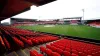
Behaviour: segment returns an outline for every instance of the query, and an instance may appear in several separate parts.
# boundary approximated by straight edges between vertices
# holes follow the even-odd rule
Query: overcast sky
[[[100,18],[100,0],[57,0],[57,1],[41,6],[37,7],[33,6],[32,5],[31,10],[28,11],[17,15],[13,17],[18,18],[22,18],[37,19],[55,19],[69,17],[75,17],[82,16],[83,14],[82,9],[86,10],[84,11],[84,19],[89,19]]]

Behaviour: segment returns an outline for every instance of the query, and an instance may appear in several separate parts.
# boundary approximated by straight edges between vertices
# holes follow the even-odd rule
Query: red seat
[[[4,41],[8,49],[12,48],[11,47],[9,43],[6,39],[5,37],[4,40]]]
[[[30,56],[38,56],[38,52],[35,50],[31,50],[30,52]]]
[[[39,41],[35,39],[33,39],[32,42],[36,44],[39,44]]]
[[[94,56],[92,55],[86,55],[89,56]],[[100,56],[100,55],[94,55],[96,56]]]
[[[66,56],[71,56],[71,53],[67,51],[63,51],[63,55]]]
[[[64,47],[59,45],[59,48],[63,50],[66,48]]]
[[[13,37],[13,39],[15,42],[15,44],[16,42],[19,46],[24,47],[24,43],[17,38],[15,37]]]
[[[4,41],[3,40],[1,36],[0,37],[0,41],[3,47],[4,46],[5,47]]]
[[[38,56],[43,56],[43,54],[38,54]]]
[[[34,56],[34,54],[32,50],[30,52],[30,56]]]
[[[62,49],[57,48],[56,52],[62,55],[63,51]]]
[[[88,55],[82,52],[79,52],[79,56],[86,56]]]
[[[73,49],[72,48],[72,53],[78,54],[78,51],[77,51]]]
[[[33,44],[31,40],[27,40],[27,42],[30,46],[31,45]]]
[[[46,51],[47,56],[51,56],[52,52],[52,50],[48,49]]]
[[[44,40],[45,39],[39,38],[41,39],[38,39],[40,43],[44,43],[43,39]]]
[[[65,48],[65,51],[69,51],[70,53],[71,49],[69,48]]]
[[[45,53],[46,52],[46,48],[42,46],[41,45],[40,50],[43,54],[43,51]]]
[[[72,53],[71,56],[80,56],[74,53]]]
[[[52,52],[52,56],[62,56],[60,54],[56,52]]]
[[[51,46],[50,45],[46,45],[46,49],[47,48],[51,49]]]
[[[57,48],[53,46],[51,46],[51,50],[53,51],[57,51]]]
[[[32,45],[32,41],[31,40],[27,40],[26,38],[20,36],[20,39],[26,43],[30,45]]]
[[[100,51],[98,52],[93,54],[93,56],[100,56]]]

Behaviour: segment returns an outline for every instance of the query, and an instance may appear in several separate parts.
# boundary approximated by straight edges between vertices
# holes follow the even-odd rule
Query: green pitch
[[[93,39],[100,40],[100,28],[96,28],[88,26],[82,25],[52,25],[54,26],[50,25],[52,26],[44,25],[36,25],[34,26],[16,26],[19,28],[32,30],[44,32],[52,33],[64,35],[72,36],[76,36],[84,38]]]

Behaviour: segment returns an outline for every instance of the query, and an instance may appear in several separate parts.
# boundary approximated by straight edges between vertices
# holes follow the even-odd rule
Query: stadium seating
[[[13,39],[15,42],[15,44],[16,42],[19,46],[24,47],[24,43],[22,41],[15,37],[13,37]]]
[[[21,36],[20,37],[21,40],[29,45],[32,45],[33,44],[31,40],[27,40],[27,39]]]
[[[52,52],[52,56],[62,56],[60,54],[56,52]]]
[[[74,53],[72,53],[71,56],[80,56]]]
[[[30,52],[30,56],[43,56],[43,54],[39,54],[36,50],[31,50]]]
[[[4,41],[6,46],[7,46],[8,49],[12,48],[11,47],[9,43],[5,37],[4,36]]]
[[[63,51],[63,55],[66,56],[71,56],[71,53],[68,51]]]
[[[44,53],[46,52],[46,48],[42,46],[41,45],[40,50],[43,54]]]
[[[5,47],[4,41],[3,40],[1,36],[0,35],[0,40],[1,44]]]
[[[3,35],[1,36],[3,37],[0,36],[0,42],[4,48],[8,49],[6,50],[11,50],[13,48],[17,48],[13,46],[15,46],[15,45],[19,47],[24,48],[26,45],[27,43],[29,46],[33,46],[36,45],[41,44],[52,41],[57,40],[60,38],[56,37],[46,34],[41,34],[39,33],[26,30],[19,29],[6,26],[2,26],[1,28],[0,26],[0,35]]]
[[[42,54],[44,54],[44,56],[47,55],[47,56],[100,56],[100,46],[97,45],[93,45],[93,44],[88,44],[89,43],[79,42],[80,41],[68,40],[68,39],[63,39],[53,42],[49,44],[46,44],[46,47],[40,46],[40,50]],[[62,47],[62,48],[61,48]],[[45,54],[44,54],[45,53]]]
[[[59,39],[58,37],[47,34],[44,34],[30,31],[19,29],[8,27],[7,27],[3,26],[5,27],[0,27],[0,32],[1,30],[0,35],[0,46],[1,44],[3,48],[4,46],[4,49],[10,50],[13,48],[11,47],[16,48],[12,46],[15,45],[16,45],[21,48],[25,48],[26,45],[31,46],[40,45],[38,44],[42,45],[40,44],[44,44],[47,46],[40,46],[40,50],[39,52],[41,53],[39,53],[35,50],[31,50],[30,52],[30,56],[100,56],[100,46],[92,44],[82,42],[78,41],[71,40],[67,39]],[[48,45],[47,42],[50,42]],[[11,43],[13,42],[16,44]],[[58,41],[55,41],[56,40]]]
[[[98,22],[94,21],[94,22],[89,23],[89,25],[94,26],[100,26],[100,21]]]
[[[52,56],[51,53],[52,55],[52,50],[50,49],[46,49],[46,52],[44,52],[48,55],[46,56]]]
[[[27,26],[31,25],[44,24],[63,24],[65,22],[63,21],[57,21],[59,22],[53,21],[35,21],[33,22],[18,22],[14,23],[11,25],[12,27],[21,26]],[[77,23],[77,22],[76,21],[76,23]]]

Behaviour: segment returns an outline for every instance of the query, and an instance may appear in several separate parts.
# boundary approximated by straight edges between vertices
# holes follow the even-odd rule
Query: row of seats
[[[31,31],[21,29],[15,28],[4,26],[2,27],[0,27],[0,29],[8,34],[12,34],[19,35],[34,35],[35,33]]]
[[[58,47],[60,49],[61,49],[58,53],[62,54],[62,52],[63,51],[67,51],[71,53],[71,54],[74,53],[80,56],[100,56],[100,46],[92,44],[82,42],[70,40],[66,39],[62,39],[62,40],[56,42],[50,43],[52,44],[45,46],[48,48],[54,50],[52,51],[56,51]],[[56,47],[56,48],[55,49],[55,47]],[[61,50],[62,50],[62,51],[61,51]]]
[[[44,43],[56,40],[59,38],[56,37],[50,37],[52,36],[48,37],[43,37],[39,36],[41,37],[37,37],[29,38],[30,37],[26,38],[22,36],[19,36],[19,38],[14,36],[15,37],[8,38],[11,39],[12,39],[13,43],[14,41],[15,43],[16,44],[20,47],[24,47],[25,44],[28,44],[30,46]],[[8,41],[10,40],[7,40],[8,39],[4,37],[0,37],[1,42],[3,46],[7,47],[9,49],[10,49],[12,44]],[[7,46],[5,46],[5,45],[6,45]]]
[[[69,52],[65,50],[64,52],[62,49],[54,47],[54,46],[47,45],[46,48],[42,46],[40,48],[41,53],[46,54],[43,56],[47,55],[48,56],[79,56],[75,53],[72,53],[72,54]]]
[[[81,42],[72,40],[64,39],[60,39],[62,40],[58,40],[49,44],[46,44],[46,47],[41,46],[40,48],[40,52],[43,54],[45,55],[43,56],[47,55],[45,56],[100,56],[100,46],[92,44]],[[54,55],[51,53],[55,52],[55,54]]]
[[[37,52],[36,50],[31,50],[30,52],[30,56],[60,56],[60,54],[56,52],[51,51],[53,50],[47,49],[45,55],[43,52],[42,54]]]
[[[47,42],[53,41],[58,39],[58,37],[55,37],[51,35],[48,35],[48,34],[41,34],[41,33],[35,36],[32,36],[32,35],[26,35],[26,36],[25,35],[18,35],[18,34],[15,35],[15,34],[13,34],[11,32],[20,32],[20,29],[17,31],[15,30],[16,28],[12,28],[10,29],[10,27],[8,27],[8,29],[7,29],[7,27],[0,27],[0,42],[3,47],[5,47],[5,49],[7,49],[7,50],[11,50],[12,48],[14,48],[18,46],[19,48],[24,48],[25,46],[33,46],[33,45],[42,44]],[[30,34],[32,34],[32,32],[31,31],[27,31],[27,30],[21,30],[23,34],[25,33],[25,34],[27,33],[30,32]],[[9,29],[9,30],[8,29]],[[14,30],[15,30],[15,31]],[[25,31],[26,31],[26,32]],[[33,34],[34,34],[34,33]]]
[[[98,22],[93,22],[89,23],[89,25],[98,26],[100,26],[100,21]]]
[[[30,50],[30,56],[42,56],[44,55],[39,53],[35,50]]]
[[[40,47],[40,50],[42,54],[40,55],[37,54],[38,52],[36,52],[36,50],[34,50],[32,51],[32,50],[30,51],[30,56],[60,56],[63,55],[63,56],[78,56],[77,54],[73,53],[71,55],[68,51],[63,51],[62,54],[59,53],[59,51],[61,52],[59,48],[57,51],[53,51],[50,49],[49,48],[46,48],[42,46]],[[37,54],[37,55],[36,54]]]
[[[53,41],[58,39],[58,37],[56,37],[48,35],[43,35],[45,36],[39,36],[32,38],[27,37],[27,39],[32,41],[37,44],[42,43]],[[40,39],[40,37],[41,37],[41,38]]]
[[[22,22],[20,23],[18,22],[11,25],[12,27],[16,26],[14,27],[19,26],[26,26],[29,25],[27,26],[31,25],[44,24],[63,24],[65,22],[61,21],[57,21],[59,22],[53,21],[37,21],[33,22]]]

